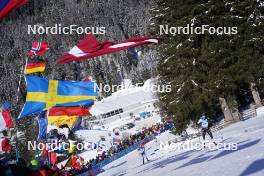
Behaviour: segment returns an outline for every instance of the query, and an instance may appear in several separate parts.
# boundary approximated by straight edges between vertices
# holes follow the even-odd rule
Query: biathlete
[[[203,143],[204,148],[205,146],[205,138],[206,132],[210,137],[212,141],[213,139],[213,135],[210,129],[208,117],[204,114],[206,113],[203,113],[201,117],[197,123],[199,124],[197,125],[200,125],[202,129],[201,131],[203,140],[204,141]],[[215,141],[212,142],[216,145],[217,145]]]

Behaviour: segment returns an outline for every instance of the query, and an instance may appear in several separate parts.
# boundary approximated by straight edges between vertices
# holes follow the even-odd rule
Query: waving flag
[[[158,38],[156,37],[150,37],[134,38],[130,38],[126,40],[118,42],[105,42],[101,43],[96,40],[92,34],[93,33],[88,33],[84,39],[83,39],[66,54],[62,57],[61,57],[57,63],[62,64],[74,61],[86,59],[106,54],[108,54],[112,53],[126,49],[135,47],[147,44],[156,43],[158,43]]]
[[[29,74],[38,72],[42,72],[45,71],[46,65],[46,63],[44,62],[40,62],[36,63],[28,63],[26,66],[26,68],[24,74]]]
[[[38,113],[44,110],[48,110],[54,107],[61,107],[82,106],[91,106],[96,98],[97,94],[97,86],[95,82],[89,81],[74,82],[74,81],[50,80],[33,76],[25,76],[27,85],[27,95],[25,104],[18,118],[20,118],[34,114]]]
[[[7,128],[13,128],[13,123],[12,118],[8,110],[2,111],[1,109],[0,111],[0,131],[1,131]]]
[[[64,116],[62,115],[71,116],[79,116],[90,115],[89,109],[85,107],[55,107],[49,110],[49,115],[56,116]]]
[[[44,54],[49,50],[49,46],[47,42],[44,41],[40,42],[34,41],[36,42],[33,42],[31,50],[28,52],[28,56],[31,57],[36,55],[40,55]]]
[[[48,111],[48,124],[51,125],[59,126],[67,124],[69,127],[73,127],[73,125],[75,125],[78,120],[79,116],[90,115],[89,109],[84,107],[54,107]]]
[[[13,128],[13,123],[10,113],[7,111],[2,111],[4,112],[0,112],[0,131],[5,129],[8,128]]]
[[[59,127],[63,125],[67,125],[69,128],[73,127],[73,125],[77,122],[78,116],[65,116],[67,115],[61,116],[52,116],[52,114],[49,114],[48,117],[48,123],[49,125],[53,125]]]
[[[30,0],[0,0],[0,20],[4,17],[8,15],[9,13],[17,8],[18,8],[23,5]]]

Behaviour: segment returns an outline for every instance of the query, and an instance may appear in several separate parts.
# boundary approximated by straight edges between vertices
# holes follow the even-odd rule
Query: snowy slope
[[[104,172],[101,173],[100,176],[117,176],[126,175],[131,176],[138,175],[147,176],[145,175],[158,176],[162,175],[171,176],[181,175],[192,176],[239,176],[237,175],[245,176],[247,175],[260,176],[264,175],[264,116],[262,115],[243,122],[239,122],[228,127],[222,130],[223,135],[219,132],[214,132],[215,140],[224,143],[237,143],[238,149],[236,150],[214,150],[210,151],[208,148],[199,151],[195,150],[191,150],[187,151],[182,149],[169,151],[163,151],[159,150],[159,142],[152,141],[146,145],[147,155],[149,156],[150,162],[144,165],[142,165],[140,156],[136,150],[119,159],[103,167]],[[159,141],[167,142],[168,140],[172,140],[174,136],[167,132],[160,136]],[[199,138],[190,141],[194,143],[199,142]]]

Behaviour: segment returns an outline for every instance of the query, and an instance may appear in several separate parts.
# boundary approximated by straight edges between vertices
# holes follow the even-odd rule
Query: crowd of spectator
[[[43,163],[36,159],[33,159],[30,164],[31,165],[26,165],[26,162],[20,158],[15,161],[11,161],[6,158],[5,155],[0,156],[0,172],[2,176],[9,175],[27,175],[38,176],[47,175],[47,176],[56,174],[63,175],[77,175],[82,173],[91,171],[96,169],[99,170],[98,165],[103,162],[107,161],[119,153],[123,151],[131,146],[136,145],[143,145],[151,140],[161,133],[167,130],[172,128],[172,123],[169,121],[167,121],[162,124],[156,124],[149,128],[146,128],[141,131],[137,133],[123,138],[119,140],[114,141],[112,146],[106,149],[105,147],[101,146],[97,146],[98,154],[95,158],[89,160],[89,161],[85,162],[84,158],[80,157],[77,151],[72,151],[67,154],[68,158],[65,164],[60,166],[56,163],[51,164],[47,162]],[[66,138],[63,136],[58,136],[64,140]]]

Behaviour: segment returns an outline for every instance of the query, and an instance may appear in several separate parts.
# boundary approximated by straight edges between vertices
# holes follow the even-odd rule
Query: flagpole
[[[18,133],[17,124],[17,119],[15,119],[14,122],[15,122],[14,125],[13,134],[10,136],[14,135],[14,138],[15,142],[14,140],[15,144],[16,156],[16,161],[17,163],[20,157],[20,153],[18,143],[18,135],[17,137]]]
[[[26,68],[26,67],[28,60],[28,56],[26,59],[26,63],[23,70],[23,66],[22,65],[21,70],[19,81],[19,84],[17,90],[17,101],[18,103],[18,99],[20,90],[20,86],[22,78],[22,75]]]

